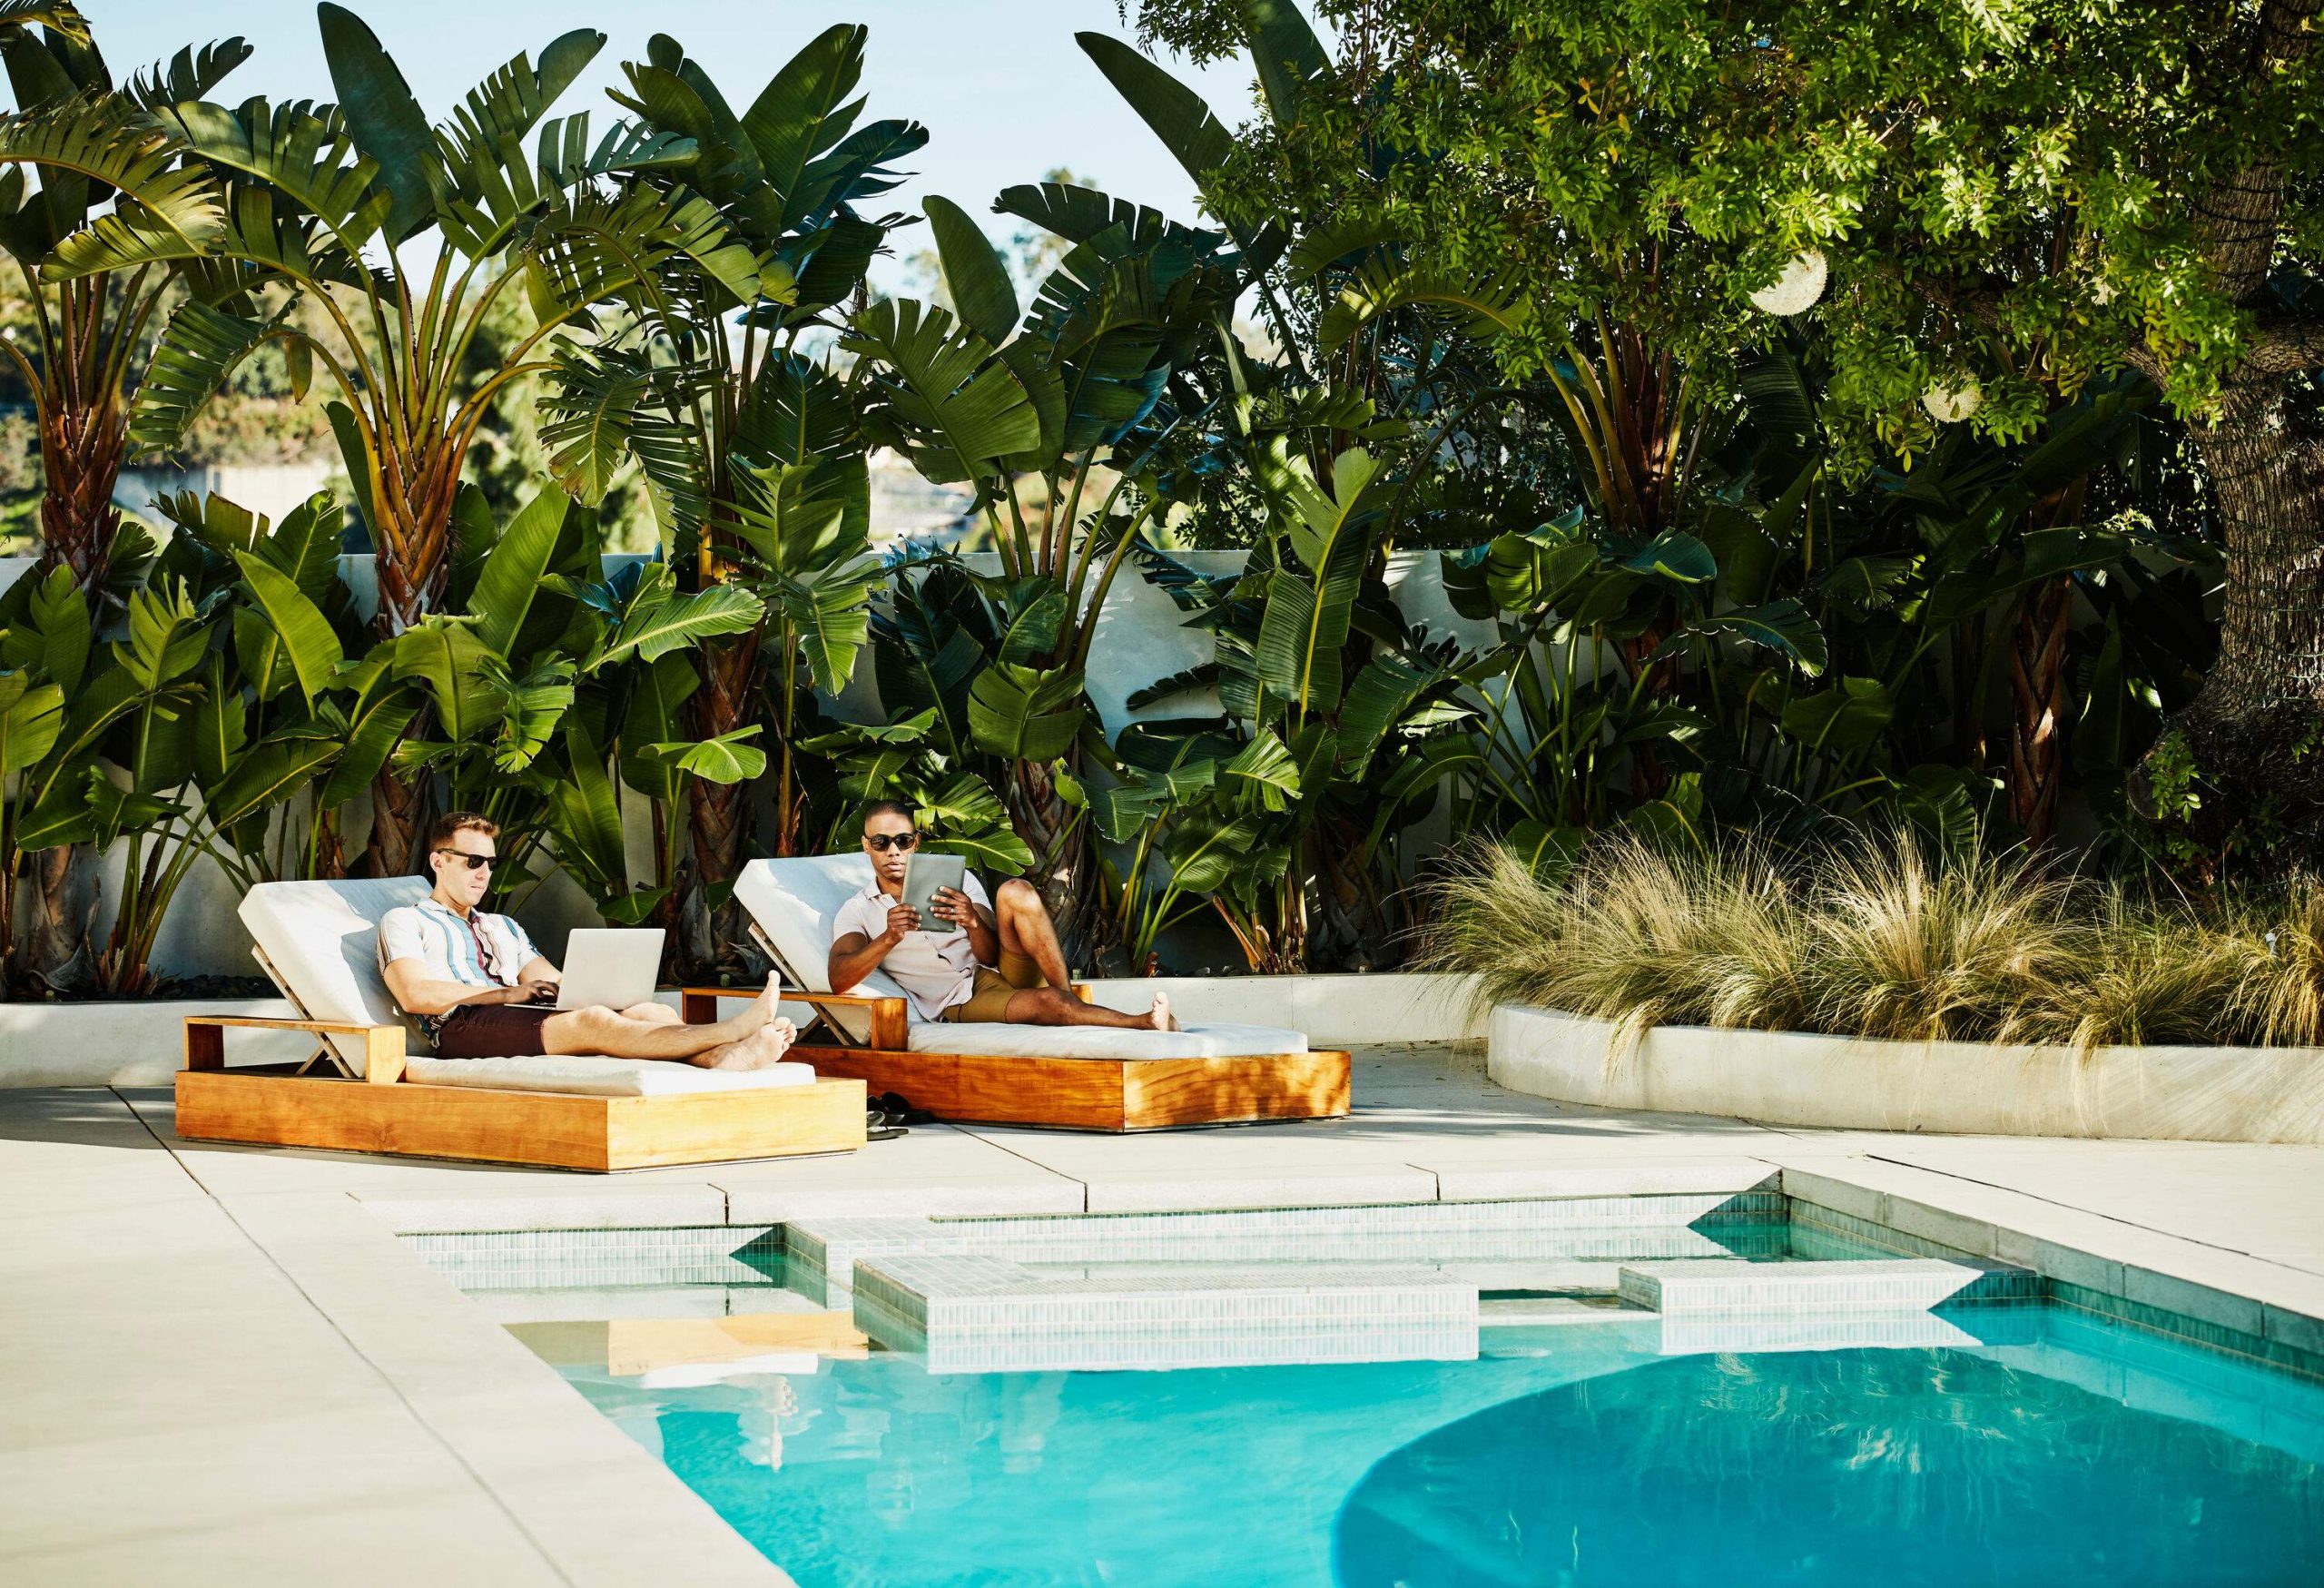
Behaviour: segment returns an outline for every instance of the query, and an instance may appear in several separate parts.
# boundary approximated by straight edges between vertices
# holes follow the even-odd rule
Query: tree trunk
[[[112,499],[126,448],[126,412],[113,403],[91,411],[56,403],[43,413],[40,429],[44,488],[40,511],[43,548],[39,573],[61,566],[70,570],[77,587],[84,592],[94,616],[103,599],[103,581],[122,518]]]
[[[36,989],[62,990],[80,980],[91,959],[92,946],[88,934],[96,888],[95,856],[87,845],[62,845],[32,853],[29,858],[34,884],[30,929],[23,941],[17,979]]]
[[[2299,432],[2286,377],[2246,376],[2231,388],[2217,422],[2191,429],[2215,499],[2225,550],[2225,593],[2218,657],[2199,693],[2170,725],[2190,749],[2205,793],[2191,824],[2200,841],[2221,851],[2248,819],[2262,824],[2242,847],[2264,872],[2313,868],[2324,860],[2324,443]]]
[[[420,812],[420,793],[405,775],[396,771],[390,760],[372,783],[372,819],[365,851],[365,874],[375,878],[413,874],[419,868],[414,845]]]
[[[1039,888],[1059,933],[1069,969],[1088,970],[1106,948],[1107,919],[1098,899],[1098,870],[1088,824],[1059,793],[1046,764],[1017,761],[1003,790],[1013,829],[1033,852],[1033,865],[1027,877]]]
[[[2073,579],[2060,577],[2034,587],[2024,598],[2018,615],[2010,660],[2013,710],[2007,793],[2010,819],[2035,848],[2045,846],[2053,836],[2064,761],[2064,729],[2068,715],[2065,662],[2073,594]]]
[[[731,888],[743,863],[751,815],[749,785],[745,783],[724,784],[695,777],[688,781],[688,821],[694,863],[683,914],[687,923],[687,973],[720,977],[750,972],[758,958],[748,951],[739,912],[731,900]],[[697,738],[709,739],[746,726],[753,714],[760,674],[761,637],[755,631],[733,642],[705,646],[699,658],[702,685],[688,702]],[[710,902],[714,890],[720,897],[715,907]]]

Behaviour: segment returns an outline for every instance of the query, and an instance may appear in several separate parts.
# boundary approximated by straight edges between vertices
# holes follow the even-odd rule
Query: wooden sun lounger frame
[[[911,1050],[909,1011],[901,997],[801,991],[785,981],[781,1001],[811,1005],[819,1012],[858,1009],[870,1017],[869,1046],[858,1046],[835,1020],[822,1020],[836,1041],[830,1044],[803,1042],[794,1052],[822,1075],[860,1078],[874,1096],[893,1092],[940,1119],[1112,1132],[1341,1117],[1351,1108],[1351,1057],[1345,1050],[1189,1059],[1078,1059]],[[683,988],[680,1009],[688,1024],[715,1021],[720,998],[749,998],[752,989]]]
[[[190,1015],[184,1021],[184,1066],[176,1078],[175,1132],[184,1139],[466,1160],[597,1172],[854,1150],[866,1141],[866,1086],[859,1079],[822,1077],[806,1086],[637,1097],[612,1097],[412,1084],[404,1080],[407,1032],[401,1025],[369,1026],[296,1019]],[[359,1035],[364,1040],[364,1072],[360,1078],[225,1068],[225,1032],[239,1028]]]

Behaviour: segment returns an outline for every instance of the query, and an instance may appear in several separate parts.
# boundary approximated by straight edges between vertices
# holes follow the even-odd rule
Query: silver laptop
[[[597,1005],[624,1009],[652,1000],[655,991],[665,936],[665,929],[581,929],[569,933],[556,1008],[566,1010]]]

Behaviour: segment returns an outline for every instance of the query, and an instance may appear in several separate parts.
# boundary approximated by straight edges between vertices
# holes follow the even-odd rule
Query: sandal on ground
[[[937,1118],[931,1112],[917,1108],[900,1093],[890,1092],[871,1100],[872,1108],[890,1115],[894,1122],[905,1124],[934,1123]]]
[[[867,1108],[866,1141],[891,1139],[908,1133],[901,1117],[886,1109],[876,1100]]]

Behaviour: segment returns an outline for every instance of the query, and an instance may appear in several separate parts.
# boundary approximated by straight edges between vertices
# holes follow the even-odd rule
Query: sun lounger
[[[872,880],[870,861],[857,853],[753,862],[738,877],[734,896],[753,919],[754,934],[783,974],[785,1001],[812,1004],[829,1031],[801,1050],[823,1075],[860,1077],[874,1094],[895,1093],[941,1119],[1115,1131],[1344,1116],[1350,1106],[1350,1061],[1346,1051],[1312,1050],[1302,1032],[1276,1028],[1191,1022],[1180,1032],[918,1021],[900,986],[878,971],[844,995],[830,992],[827,971],[832,921],[842,902]],[[688,989],[683,1005],[690,1021],[716,1018],[717,991]]]
[[[856,1078],[822,1079],[803,1062],[734,1074],[672,1062],[558,1055],[455,1061],[436,1058],[391,1001],[376,963],[376,927],[388,910],[425,898],[428,884],[416,878],[268,883],[253,888],[240,908],[261,962],[300,1015],[288,1020],[192,1015],[185,1020],[186,1067],[176,1079],[176,1132],[188,1139],[445,1158],[598,1171],[849,1150],[865,1142],[865,1084]],[[226,1031],[241,1026],[314,1031],[334,1074],[224,1068]]]

